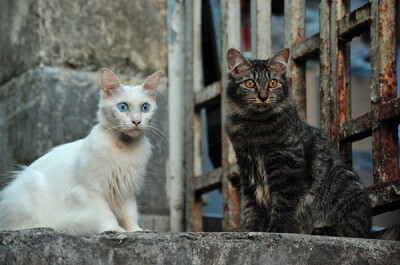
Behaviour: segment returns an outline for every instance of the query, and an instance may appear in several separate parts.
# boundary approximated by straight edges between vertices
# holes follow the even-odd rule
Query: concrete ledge
[[[120,234],[111,233],[80,236],[53,231],[49,229],[34,229],[21,231],[8,231],[0,233],[0,264],[155,264],[301,264],[398,264],[400,257],[400,242],[350,238],[339,238],[289,234],[243,233],[129,233]]]

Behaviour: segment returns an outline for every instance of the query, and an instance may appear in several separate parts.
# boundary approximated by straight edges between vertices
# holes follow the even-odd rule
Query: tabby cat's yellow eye
[[[275,79],[273,79],[269,81],[268,86],[270,88],[274,88],[278,85],[278,81]]]
[[[248,88],[254,88],[255,86],[255,82],[253,80],[249,79],[245,81],[245,86]]]

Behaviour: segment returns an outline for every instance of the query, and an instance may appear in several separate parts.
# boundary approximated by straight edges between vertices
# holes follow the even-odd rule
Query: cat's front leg
[[[243,225],[242,230],[248,232],[261,232],[265,231],[268,225],[268,217],[267,210],[258,205],[254,197],[254,189],[251,187],[243,187],[242,190],[242,196],[243,200],[242,203],[243,221]]]
[[[113,212],[111,210],[107,201],[97,196],[93,196],[92,198],[92,202],[91,207],[95,207],[96,210],[98,214],[96,215],[94,220],[93,221],[93,225],[95,225],[97,229],[96,229],[99,233],[109,231],[122,232],[126,232],[126,230],[119,225],[117,218]]]
[[[138,217],[137,204],[135,199],[128,199],[124,204],[121,209],[120,213],[118,215],[119,220],[122,227],[126,229],[127,232],[133,232],[142,231],[142,230],[138,224]]]
[[[274,202],[271,207],[271,218],[270,222],[266,231],[274,233],[294,233],[295,227],[295,222],[294,217],[295,213],[295,209],[292,205],[296,205],[296,201],[285,197],[281,194],[276,195],[271,195],[276,198],[273,199]]]

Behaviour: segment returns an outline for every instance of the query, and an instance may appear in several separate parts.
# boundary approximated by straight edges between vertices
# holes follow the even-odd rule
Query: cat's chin
[[[143,131],[139,129],[135,128],[137,129],[128,130],[123,132],[124,135],[128,137],[135,138],[136,138],[142,135],[143,133]]]
[[[267,104],[256,104],[254,105],[253,106],[251,110],[255,113],[258,114],[269,112],[272,112],[273,110],[271,106]]]
[[[132,131],[124,132],[118,135],[118,140],[125,144],[131,144],[131,143],[136,141],[136,139],[141,138],[139,137],[143,135],[143,132],[138,130],[136,130]]]

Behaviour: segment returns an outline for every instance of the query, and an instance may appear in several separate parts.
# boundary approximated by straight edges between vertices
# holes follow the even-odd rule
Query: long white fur
[[[147,163],[151,154],[151,144],[144,133],[156,108],[155,98],[145,90],[143,85],[135,86],[125,86],[121,84],[116,94],[108,97],[104,95],[99,105],[99,122],[85,139],[62,145],[55,148],[18,173],[15,178],[0,194],[0,230],[16,230],[37,227],[49,227],[58,230],[80,233],[96,233],[111,230],[121,232],[139,231],[136,198],[145,175]],[[114,115],[121,127],[114,131],[110,128],[102,109],[107,113]],[[123,131],[135,138],[131,143],[125,143],[118,139],[117,134]],[[122,101],[128,103],[130,109],[129,113],[119,112],[115,105]],[[135,115],[141,119],[140,130],[133,130],[131,119]],[[151,103],[151,110],[147,113],[140,113],[140,107],[145,102]],[[156,79],[154,92],[159,80],[159,72],[152,80]]]

